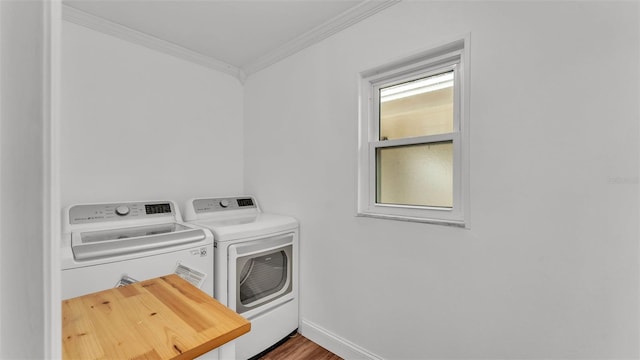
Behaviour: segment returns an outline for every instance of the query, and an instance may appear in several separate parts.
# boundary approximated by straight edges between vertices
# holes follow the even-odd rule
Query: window
[[[468,126],[466,117],[468,93],[466,87],[468,80],[468,37],[392,63],[375,68],[361,73],[360,94],[360,135],[359,142],[358,215],[464,226],[468,204]]]

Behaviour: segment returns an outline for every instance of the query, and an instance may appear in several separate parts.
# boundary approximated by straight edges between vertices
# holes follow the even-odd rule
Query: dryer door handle
[[[277,249],[293,244],[293,233],[289,233],[283,235],[259,239],[254,241],[239,243],[230,245],[229,248],[231,255],[237,257],[260,253]]]

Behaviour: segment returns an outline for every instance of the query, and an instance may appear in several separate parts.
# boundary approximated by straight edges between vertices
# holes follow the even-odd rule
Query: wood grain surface
[[[62,301],[63,329],[63,359],[97,359],[102,358],[125,359],[191,359],[222,345],[250,331],[250,322],[178,276],[173,274]]]
[[[285,342],[258,359],[260,360],[343,360],[343,359],[301,335],[297,333]]]

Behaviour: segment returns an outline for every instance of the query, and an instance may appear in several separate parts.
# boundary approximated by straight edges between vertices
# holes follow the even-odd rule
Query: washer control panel
[[[197,199],[193,200],[193,207],[196,213],[201,213],[225,211],[248,209],[256,209],[257,207],[253,198],[251,197],[232,197],[230,198],[219,198]]]
[[[76,224],[95,223],[130,219],[138,219],[162,216],[169,216],[174,217],[175,211],[171,202],[133,202],[129,203],[92,204],[72,206],[69,210],[69,224]]]

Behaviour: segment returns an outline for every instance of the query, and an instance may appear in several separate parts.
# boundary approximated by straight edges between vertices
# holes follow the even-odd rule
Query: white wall
[[[234,77],[107,35],[63,21],[62,38],[61,200],[63,206],[78,203],[132,200],[175,200],[182,204],[189,197],[220,194],[233,194],[242,192],[243,170],[242,124],[243,110],[242,85]]]
[[[301,220],[301,312],[303,330],[339,351],[338,344],[320,336],[315,325],[373,355],[388,359],[466,358],[638,358],[638,330],[639,108],[639,3],[598,2],[403,2],[250,77],[245,86],[245,190],[256,194],[265,210],[295,215]],[[462,36],[471,33],[471,215],[468,229],[356,217],[357,73],[386,62]]]
[[[45,95],[43,91],[46,83],[43,71],[45,62],[45,7],[42,2],[0,1],[0,42],[2,49],[0,53],[0,258],[0,359],[33,359],[44,358],[46,353],[45,302],[50,298],[45,296],[44,241],[50,239],[45,231],[44,217],[48,214],[44,198],[45,158],[43,142],[45,135]]]

